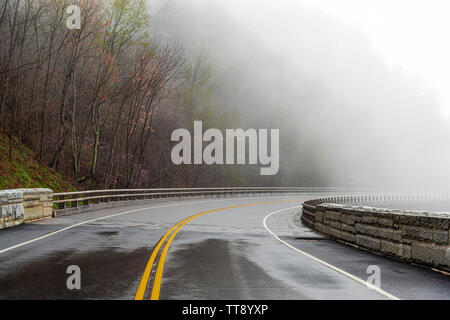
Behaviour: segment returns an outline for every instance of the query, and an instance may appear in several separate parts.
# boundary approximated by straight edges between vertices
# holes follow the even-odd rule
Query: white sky
[[[422,75],[427,85],[436,88],[441,98],[444,114],[448,115],[450,111],[450,0],[297,0],[300,2],[339,17],[343,20],[363,29],[369,37],[374,48],[383,55],[390,67],[400,66],[409,73]]]

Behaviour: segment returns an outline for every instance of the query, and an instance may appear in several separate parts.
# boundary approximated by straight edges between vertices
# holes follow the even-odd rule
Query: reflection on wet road
[[[268,213],[299,205],[307,198],[301,196],[179,201],[164,203],[150,203],[121,208],[105,209],[38,222],[0,231],[0,251],[81,222],[92,221],[0,253],[0,299],[134,299],[150,256],[158,243],[167,231],[183,219],[198,213],[233,206],[240,207],[209,213],[187,223],[176,236],[168,249],[161,281],[160,299],[386,299],[387,297],[303,255],[297,253],[274,239],[261,224]],[[450,277],[431,270],[375,255],[328,240],[303,227],[294,224],[293,216],[299,209],[289,209],[272,216],[268,222],[270,229],[286,242],[365,281],[368,276],[366,272],[368,265],[380,265],[383,289],[399,298],[450,299]],[[69,290],[65,284],[69,275],[65,272],[70,265],[78,265],[81,271],[81,290]],[[144,299],[149,299],[156,270],[156,262],[151,271],[149,282],[145,289]],[[273,202],[248,206],[243,205],[262,202]],[[139,210],[120,215],[115,214],[132,210]],[[91,220],[111,215],[115,216],[97,220]],[[296,202],[278,202],[284,200],[295,200]]]

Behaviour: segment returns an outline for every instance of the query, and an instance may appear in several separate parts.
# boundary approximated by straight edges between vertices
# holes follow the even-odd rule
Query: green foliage
[[[209,62],[208,53],[205,49],[202,49],[185,71],[185,88],[183,102],[183,106],[190,116],[191,120],[202,120],[205,127],[224,128],[232,126],[235,127],[238,120],[236,114],[225,111],[223,106],[217,98],[217,94],[220,87],[219,83],[215,78],[215,67]]]
[[[23,188],[35,188],[40,187],[45,188],[49,188],[56,192],[71,191],[76,191],[76,188],[69,182],[64,179],[61,174],[54,170],[40,164],[33,160],[33,154],[30,149],[22,145],[17,145],[13,148],[11,160],[9,157],[9,142],[7,137],[0,132],[0,190],[4,189]]]
[[[146,35],[143,31],[145,27],[147,27],[149,23],[149,16],[147,12],[145,0],[105,0],[105,20],[109,23],[109,27],[107,33],[111,38],[115,39],[120,43],[124,43],[133,40],[133,37],[141,33],[141,35],[145,37]]]

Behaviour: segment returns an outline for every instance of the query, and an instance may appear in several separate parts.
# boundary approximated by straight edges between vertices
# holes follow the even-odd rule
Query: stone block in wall
[[[355,230],[357,234],[368,235],[373,237],[377,237],[377,227],[360,223],[357,223],[355,226]]]
[[[391,218],[382,217],[378,217],[377,219],[377,223],[379,226],[386,227],[392,227],[393,225],[393,219]]]
[[[401,257],[401,252],[402,244],[388,241],[384,240],[381,240],[381,244],[380,248],[382,252],[399,257]]]
[[[317,205],[315,209],[317,213],[318,212],[324,212],[326,211],[326,207],[322,204],[318,204],[320,205]]]
[[[443,213],[432,213],[428,212],[416,211],[405,210],[404,212],[400,210],[395,210],[396,214],[394,216],[394,223],[405,225],[429,228],[448,229],[450,224],[450,218],[447,214]]]
[[[355,218],[356,223],[357,222],[361,222],[362,218],[362,217],[365,213],[365,212],[357,207],[356,207],[351,210],[350,210],[352,214]]]
[[[447,271],[450,272],[450,247],[448,246],[447,245],[446,250],[443,265],[441,267]]]
[[[321,233],[325,233],[323,231],[323,227],[324,227],[322,223],[316,221],[314,225],[315,229],[316,230]]]
[[[18,219],[6,218],[4,221],[2,228],[8,228],[12,227],[17,226],[23,223],[23,219]]]
[[[406,238],[402,236],[401,241],[401,243],[409,245],[411,245],[413,240],[409,238]]]
[[[418,218],[418,216],[413,215],[405,213],[403,215],[402,212],[398,210],[395,210],[396,215],[393,215],[394,223],[399,223],[397,224],[404,225],[415,226],[419,225]]]
[[[401,238],[401,231],[390,228],[378,228],[378,232],[377,235],[379,238],[388,240],[396,242],[400,242]]]
[[[339,239],[341,238],[341,231],[338,229],[330,227],[328,227],[327,230],[327,234],[332,237]]]
[[[381,243],[381,241],[382,240],[371,237],[357,234],[356,237],[356,244],[362,247],[376,251],[380,251]]]
[[[24,209],[23,204],[19,203],[14,203],[16,204],[12,204],[12,218],[15,219],[23,219],[24,215]]]
[[[448,230],[450,229],[450,218],[444,219],[441,217],[434,217],[432,218],[433,224],[433,228],[437,229]],[[444,214],[445,213],[441,213],[440,216],[443,216]]]
[[[303,208],[301,214],[301,220],[302,224],[303,224],[309,228],[315,229],[314,228],[314,215],[312,214],[308,211]]]
[[[302,207],[310,212],[313,212],[314,214],[315,210],[315,206],[307,204],[308,203],[303,203]]]
[[[355,234],[343,231],[341,231],[340,235],[340,239],[341,239],[347,242],[354,244],[356,241],[356,236]]]
[[[408,260],[412,259],[411,258],[411,251],[412,253],[411,245],[403,244],[402,245],[402,258]]]
[[[448,240],[449,238],[449,233],[448,231],[438,230],[434,230],[433,233],[433,241],[437,244],[441,245],[445,245],[450,244]]]
[[[332,221],[334,220],[328,222],[328,226],[332,228],[339,229],[340,231],[341,227],[341,223],[338,221]]]
[[[343,223],[342,225],[341,223],[341,230],[351,234],[356,234],[355,226],[351,225],[348,225]]]
[[[324,220],[337,221],[341,220],[340,219],[341,214],[342,213],[331,210],[326,210],[324,216]]]
[[[25,219],[28,220],[32,220],[41,218],[44,216],[43,213],[43,208],[40,206],[31,206],[27,208],[26,207],[26,212]]]
[[[429,216],[427,212],[426,214],[417,218],[417,222],[419,226],[427,228],[433,228],[435,223],[434,222],[435,219],[434,218]]]
[[[371,224],[375,225],[377,221],[377,218],[375,213],[369,212],[365,212],[367,213],[363,215],[362,218],[361,222],[367,224]]]
[[[316,211],[315,214],[315,221],[317,222],[321,222],[321,223],[323,222],[323,218],[324,212],[322,211]]]
[[[302,210],[302,215],[305,219],[306,218],[311,221],[314,221],[314,214],[308,210],[307,211],[304,207]]]
[[[13,215],[12,214],[12,206],[7,204],[1,206],[1,217],[5,217]]]
[[[408,245],[402,244],[397,242],[393,242],[385,240],[381,240],[381,242],[380,251],[386,254],[394,256],[400,258],[409,260],[411,256],[411,247]]]
[[[446,246],[441,246],[425,242],[413,241],[411,247],[411,256],[412,260],[421,263],[430,264],[436,267],[443,266],[450,267],[449,260],[449,248]]]
[[[340,220],[343,224],[354,226],[357,220],[355,215],[347,213],[342,213]]]
[[[420,229],[419,227],[408,225],[403,225],[402,228],[402,238],[419,239]]]
[[[53,212],[52,204],[53,194],[52,190],[45,188],[28,188],[24,189],[17,189],[23,192],[23,201],[25,210],[24,215],[24,220],[29,221],[51,217]]]
[[[433,239],[433,230],[425,227],[414,226],[404,225],[402,228],[402,238],[406,238],[418,240],[432,241]]]
[[[421,240],[425,240],[432,241],[433,239],[433,230],[429,229],[427,229],[421,228],[420,232],[419,233],[419,237]]]
[[[0,229],[1,229],[17,225],[23,223],[24,215],[24,209],[22,201],[23,199],[23,195],[21,191],[15,190],[2,190],[0,193],[0,219],[1,217],[0,225]]]

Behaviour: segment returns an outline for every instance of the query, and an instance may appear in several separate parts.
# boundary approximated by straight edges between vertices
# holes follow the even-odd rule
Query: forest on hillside
[[[450,178],[450,122],[443,114],[439,94],[418,75],[409,73],[396,66],[389,66],[374,48],[364,33],[339,19],[291,0],[283,0],[283,6],[267,0],[2,0],[0,6],[0,133],[9,138],[9,158],[21,144],[32,150],[35,161],[60,173],[79,189],[112,188],[247,186],[339,186],[448,187]],[[280,171],[274,176],[260,176],[259,165],[176,165],[171,162],[171,133],[178,128],[192,129],[194,120],[203,120],[203,128],[280,129]],[[66,28],[67,7],[76,3],[81,8],[81,26],[77,31]]]
[[[0,9],[0,104],[1,130],[9,139],[9,158],[21,143],[31,147],[37,160],[73,179],[80,188],[135,188],[165,186],[192,186],[207,183],[212,179],[227,183],[226,168],[209,169],[188,166],[174,170],[170,158],[170,132],[178,127],[186,127],[201,113],[203,118],[218,127],[226,126],[227,115],[208,110],[207,101],[213,90],[212,69],[207,60],[207,54],[200,50],[193,54],[187,54],[181,46],[164,44],[152,39],[147,30],[151,20],[144,0],[87,0],[75,1],[81,10],[81,29],[69,29],[66,25],[68,6],[75,3],[71,0],[4,0]]]

